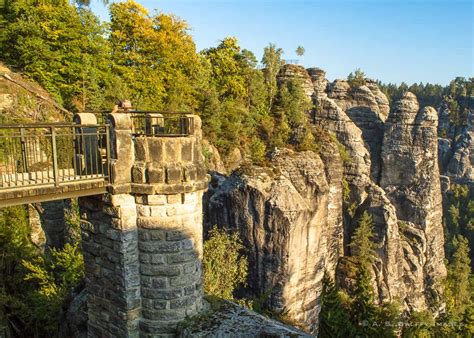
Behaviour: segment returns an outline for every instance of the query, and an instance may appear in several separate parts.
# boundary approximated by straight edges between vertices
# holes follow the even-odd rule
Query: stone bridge
[[[25,125],[1,128],[16,131],[1,138],[3,152],[0,161],[0,205],[4,206],[79,196],[83,249],[86,277],[89,337],[144,337],[173,336],[178,322],[199,312],[203,306],[201,274],[202,242],[202,196],[207,187],[208,179],[203,161],[201,145],[201,121],[197,115],[169,115],[152,112],[139,112],[119,111],[108,115],[106,124],[98,124],[94,114],[77,114],[74,125]]]

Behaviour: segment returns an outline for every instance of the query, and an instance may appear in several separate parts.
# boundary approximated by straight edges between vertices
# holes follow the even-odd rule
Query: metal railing
[[[58,186],[64,183],[100,179],[107,181],[109,176],[110,148],[109,126],[101,124],[93,125],[57,124],[28,124],[9,126],[0,126],[0,189],[7,189],[40,185],[53,185]]]
[[[180,137],[192,135],[194,132],[194,118],[184,113],[174,113],[150,111],[132,111],[131,113],[132,127],[132,134],[135,136],[145,136],[168,137]]]

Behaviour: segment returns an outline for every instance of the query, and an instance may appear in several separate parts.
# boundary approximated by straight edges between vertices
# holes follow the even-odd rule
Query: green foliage
[[[334,282],[326,271],[325,272],[322,283],[321,304],[321,308],[319,316],[319,323],[318,336],[323,338],[328,337],[348,337],[353,335],[354,329],[352,326],[347,309],[344,305],[340,294],[337,289]]]
[[[366,268],[370,268],[376,256],[375,250],[378,246],[374,243],[373,224],[373,220],[371,215],[365,210],[358,222],[358,226],[355,230],[351,237],[351,241],[349,245],[351,251],[351,255],[355,257],[357,263]]]
[[[275,45],[270,43],[264,50],[263,56],[261,62],[265,67],[263,71],[265,80],[265,84],[267,88],[268,103],[268,107],[271,107],[274,99],[277,92],[277,81],[276,77],[279,72],[282,65],[281,55],[283,54],[283,50]]]
[[[125,2],[113,3],[110,7],[111,23],[110,40],[113,70],[129,88],[129,97],[136,106],[147,109],[191,110],[197,106],[195,95],[201,73],[202,64],[200,58],[196,52],[194,42],[188,32],[188,26],[185,22],[172,15],[158,14],[151,16],[145,8],[131,0]]]
[[[35,287],[28,296],[35,308],[32,312],[32,320],[38,323],[42,323],[44,329],[48,332],[54,332],[58,327],[59,314],[65,297],[84,276],[83,260],[82,255],[78,250],[77,245],[66,244],[62,250],[52,248],[50,251],[50,256],[40,256],[32,260],[23,260],[22,264],[28,271],[24,278],[25,281],[30,281],[34,283]]]
[[[358,87],[362,86],[366,84],[366,76],[364,72],[359,68],[358,69],[357,68],[353,74],[352,72],[348,75],[347,80],[348,82],[351,87]]]
[[[265,144],[258,138],[253,138],[251,143],[250,146],[250,155],[254,163],[260,163],[264,160],[266,149]]]
[[[7,21],[5,31],[0,38],[0,51],[2,55],[2,60],[8,64],[21,69],[29,76],[37,81],[68,108],[82,111],[106,104],[102,99],[101,91],[105,90],[109,84],[110,78],[108,71],[109,66],[106,40],[104,37],[105,27],[90,10],[83,7],[77,7],[65,0],[57,1],[41,1],[33,6],[29,0],[12,0],[7,3],[5,16]]]
[[[0,276],[0,313],[4,313],[11,329],[16,335],[25,336],[39,336],[54,335],[58,329],[61,306],[66,295],[83,277],[83,263],[82,256],[76,245],[66,244],[63,250],[51,249],[47,254],[43,254],[31,243],[30,236],[31,230],[28,223],[27,214],[24,207],[0,208],[0,254],[2,258],[0,265],[2,272]]]
[[[405,328],[403,332],[403,338],[429,338],[433,337],[432,333],[435,323],[434,319],[432,315],[429,311],[422,311],[418,312],[413,310],[408,319],[408,324]]]
[[[302,56],[303,56],[305,52],[305,48],[302,46],[298,46],[296,50],[296,54],[301,57]]]
[[[209,232],[209,239],[204,242],[203,269],[204,281],[204,290],[207,294],[230,300],[234,300],[234,292],[238,286],[245,285],[248,272],[248,261],[239,253],[243,248],[242,243],[237,234],[229,234],[224,230],[218,229],[215,225]]]
[[[350,187],[348,182],[345,176],[343,176],[342,180],[341,184],[342,183],[343,196],[343,200],[344,202],[348,202],[350,198]]]

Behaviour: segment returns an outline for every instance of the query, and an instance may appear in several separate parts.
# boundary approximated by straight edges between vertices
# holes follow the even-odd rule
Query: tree
[[[296,54],[301,57],[302,56],[303,56],[305,52],[305,48],[302,46],[298,46],[296,50]]]
[[[356,262],[365,267],[370,268],[376,256],[376,250],[377,246],[374,242],[373,227],[373,223],[372,216],[365,210],[358,222],[358,226],[351,237],[351,241],[349,245],[351,251],[351,255],[356,257]]]
[[[188,27],[187,23],[172,15],[158,14],[151,17],[146,9],[132,0],[119,3],[114,3],[110,6],[111,24],[110,40],[112,52],[113,69],[129,87],[130,98],[135,106],[145,109],[184,110],[193,110],[197,105],[195,94],[202,74],[202,60],[196,52],[194,42],[188,32]]]
[[[230,300],[234,300],[234,292],[238,286],[245,284],[248,272],[248,264],[246,258],[239,253],[243,248],[242,243],[237,234],[229,234],[225,231],[214,226],[209,232],[209,239],[204,242],[203,269],[203,277],[204,290],[207,294]]]
[[[353,330],[347,309],[343,305],[342,301],[334,282],[326,270],[322,281],[321,304],[321,308],[319,316],[318,336],[323,338],[328,337],[348,337],[353,335]]]
[[[366,77],[364,72],[359,68],[357,68],[353,74],[352,72],[348,75],[347,80],[351,87],[359,87],[366,84]]]
[[[281,48],[277,48],[275,44],[270,43],[267,47],[265,47],[262,59],[262,63],[265,67],[263,71],[264,73],[265,83],[267,87],[268,101],[269,102],[268,106],[271,107],[273,103],[274,98],[277,92],[277,82],[276,78],[282,64],[281,55],[283,54],[283,50]]]
[[[466,309],[468,307],[472,305],[471,293],[469,280],[471,272],[469,252],[469,244],[466,238],[458,234],[453,240],[453,243],[455,250],[448,268],[446,297],[447,299],[447,311],[457,317],[462,316]]]
[[[376,307],[374,304],[374,298],[369,267],[363,263],[359,263],[355,289],[353,295],[353,301],[351,305],[351,318],[356,330],[360,336],[374,336],[382,323],[379,322],[378,312]]]
[[[105,38],[105,27],[91,11],[84,7],[77,7],[65,0],[51,1],[42,1],[33,7],[29,1],[19,0],[7,1],[5,10],[6,26],[0,40],[0,53],[4,62],[19,69],[38,82],[53,95],[56,100],[64,105],[69,109],[80,111],[102,103],[90,101],[97,96],[102,97],[101,93],[106,89],[109,82],[110,66],[108,59],[107,42]]]

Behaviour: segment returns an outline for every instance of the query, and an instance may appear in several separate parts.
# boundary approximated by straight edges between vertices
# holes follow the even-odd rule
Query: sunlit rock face
[[[336,277],[337,283],[350,291],[356,279],[354,262],[351,257],[350,239],[364,210],[373,216],[377,256],[372,267],[372,278],[376,299],[379,304],[398,300],[405,310],[437,309],[441,290],[440,283],[446,274],[444,263],[441,184],[438,164],[437,113],[432,107],[420,107],[415,95],[407,93],[390,108],[388,100],[374,81],[368,80],[364,86],[352,87],[346,80],[326,81],[324,71],[317,68],[308,69],[305,76],[303,67],[292,65],[283,69],[280,78],[286,81],[293,76],[303,83],[306,94],[311,98],[314,106],[308,118],[314,125],[332,134],[345,149],[347,159],[342,163],[334,142],[332,152],[327,144],[319,155],[309,152],[298,153],[281,149],[272,156],[267,168],[253,167],[239,170],[230,177],[215,175],[205,207],[205,226],[217,225],[240,233],[245,244],[250,266],[249,287],[252,295],[268,294],[267,306],[276,312],[284,313],[314,334],[317,330],[322,276],[325,270]],[[342,177],[347,182],[348,198],[343,202]]]
[[[431,106],[420,109],[415,95],[407,93],[396,104],[385,125],[385,132],[382,153],[382,172],[381,185],[387,193],[389,199],[395,207],[399,221],[404,223],[402,234],[404,238],[405,275],[407,280],[407,304],[416,308],[428,306],[438,301],[441,288],[441,280],[446,274],[444,262],[444,239],[442,221],[442,202],[440,178],[438,163],[437,113]]]
[[[215,177],[213,190],[208,204],[206,224],[211,225],[215,224],[239,232],[243,239],[250,266],[249,286],[257,295],[268,294],[267,306],[274,311],[287,315],[311,332],[315,332],[319,310],[319,298],[321,291],[321,283],[325,268],[334,273],[337,262],[342,252],[342,191],[341,187],[342,169],[341,160],[336,156],[322,160],[320,156],[312,152],[295,153],[289,150],[283,150],[272,157],[271,168],[254,167],[226,178]]]

